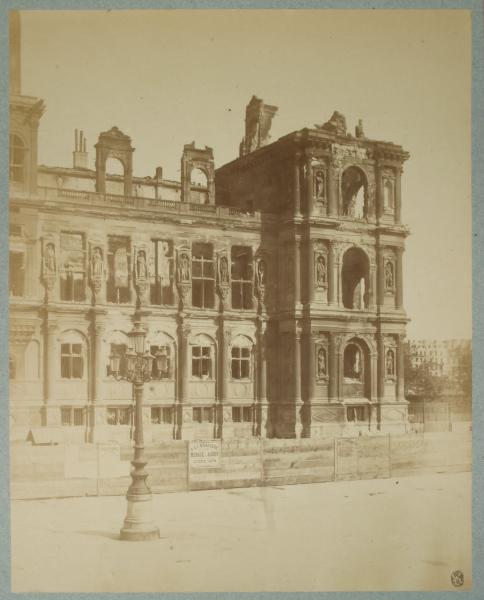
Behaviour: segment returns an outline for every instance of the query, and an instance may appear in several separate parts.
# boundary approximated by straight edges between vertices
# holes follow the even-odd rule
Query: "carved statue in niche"
[[[266,267],[265,260],[261,259],[258,263],[257,272],[258,279],[258,283],[259,287],[264,287],[266,282]]]
[[[226,256],[222,256],[220,259],[219,264],[219,270],[220,284],[223,285],[228,285],[229,283],[228,265],[228,261]]]
[[[45,275],[55,275],[56,271],[56,267],[55,248],[53,243],[48,243],[45,248],[44,261],[44,271]]]
[[[146,252],[143,250],[139,250],[137,254],[136,267],[136,272],[137,280],[145,280],[148,278],[148,274],[146,256]]]
[[[319,170],[315,172],[314,179],[314,189],[315,195],[317,199],[323,199],[325,195],[324,192],[324,176],[323,171]]]
[[[393,377],[395,372],[394,363],[394,355],[393,350],[389,349],[386,354],[386,375],[389,377]]]
[[[393,265],[391,261],[387,261],[385,267],[385,285],[386,289],[390,289],[390,290],[394,288],[393,266]]]
[[[323,287],[326,283],[327,275],[326,262],[325,257],[321,254],[317,256],[316,265],[316,283],[318,287]]]
[[[317,357],[317,373],[318,379],[322,379],[326,377],[327,373],[326,358],[326,351],[324,347],[319,347]]]
[[[358,378],[360,378],[361,372],[361,355],[359,349],[355,353],[354,365],[353,369],[354,375]]]
[[[179,276],[180,282],[190,282],[190,276],[189,259],[187,253],[180,254],[179,263]]]
[[[102,252],[101,248],[96,246],[93,250],[93,253],[91,259],[91,278],[94,280],[102,279],[103,273],[103,259]]]
[[[359,282],[355,287],[353,295],[353,308],[361,310],[365,308],[365,291],[366,283],[364,277],[362,277]]]

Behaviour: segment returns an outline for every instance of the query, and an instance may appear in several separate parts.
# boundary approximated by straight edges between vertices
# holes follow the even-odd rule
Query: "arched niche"
[[[29,381],[34,381],[39,379],[40,375],[40,343],[36,340],[33,339],[29,341],[25,350],[25,379]]]
[[[368,308],[369,304],[369,287],[370,283],[369,270],[369,258],[361,248],[353,247],[347,250],[343,256],[342,271],[342,288],[343,304],[345,308],[362,310]]]
[[[96,192],[106,193],[106,164],[109,159],[117,159],[123,165],[124,185],[124,196],[132,196],[132,153],[135,151],[131,144],[131,138],[123,133],[116,127],[112,127],[108,132],[102,132],[99,136],[98,142],[95,146],[96,150]]]
[[[353,337],[345,343],[343,354],[343,396],[345,399],[352,398],[364,398],[369,399],[371,396],[371,360],[369,348],[365,341],[359,338]]]
[[[362,169],[356,166],[349,166],[343,172],[341,182],[342,212],[344,216],[352,217],[358,219],[363,219],[367,217],[369,212],[368,191],[368,181],[366,175]]]

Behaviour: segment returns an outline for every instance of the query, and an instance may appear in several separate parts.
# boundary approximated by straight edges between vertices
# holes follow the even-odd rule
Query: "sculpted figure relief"
[[[257,269],[258,277],[258,281],[259,287],[264,286],[266,282],[266,265],[264,260],[260,260],[258,264],[258,271]]]
[[[97,278],[102,278],[103,272],[103,261],[102,252],[99,247],[94,247],[93,254],[91,260],[91,268],[92,278],[99,279]]]
[[[228,266],[228,261],[226,256],[221,256],[219,266],[220,284],[224,285],[228,285],[229,281]]]
[[[389,261],[388,261],[385,266],[385,287],[388,289],[393,289],[394,285],[393,270],[393,264]]]
[[[319,255],[317,259],[316,266],[316,281],[318,286],[321,286],[325,284],[327,275],[325,258],[323,255]]]
[[[327,373],[326,360],[326,352],[324,348],[320,347],[318,351],[317,362],[317,370],[318,378],[321,378],[320,379],[325,377]]]
[[[187,254],[183,253],[179,259],[179,276],[181,282],[189,282],[190,278],[189,258]]]
[[[137,279],[140,280],[147,279],[148,275],[147,269],[146,254],[144,250],[140,250],[137,254]]]
[[[316,197],[320,199],[324,197],[324,176],[322,171],[317,171],[315,174],[314,181],[314,185],[315,193]]]
[[[394,374],[394,355],[392,350],[388,350],[386,356],[386,372],[387,376],[393,376]]]
[[[56,267],[55,248],[53,243],[48,243],[45,248],[44,263],[45,274],[51,275],[56,273]]]

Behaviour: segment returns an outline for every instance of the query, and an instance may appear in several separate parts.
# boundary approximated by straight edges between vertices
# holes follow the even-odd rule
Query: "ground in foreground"
[[[12,591],[17,592],[165,592],[202,591],[337,591],[452,590],[451,575],[456,569],[464,573],[464,585],[457,589],[471,589],[471,473],[412,476],[407,478],[168,494],[153,496],[154,514],[163,538],[153,542],[122,542],[118,540],[127,502],[124,497],[111,497],[16,501],[12,502]]]

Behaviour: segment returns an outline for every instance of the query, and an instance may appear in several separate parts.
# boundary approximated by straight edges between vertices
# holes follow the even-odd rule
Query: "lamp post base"
[[[126,517],[124,521],[124,525],[120,532],[120,539],[126,541],[142,541],[155,540],[160,538],[159,528],[155,524],[152,519],[151,508],[151,494],[127,497],[128,504]]]

